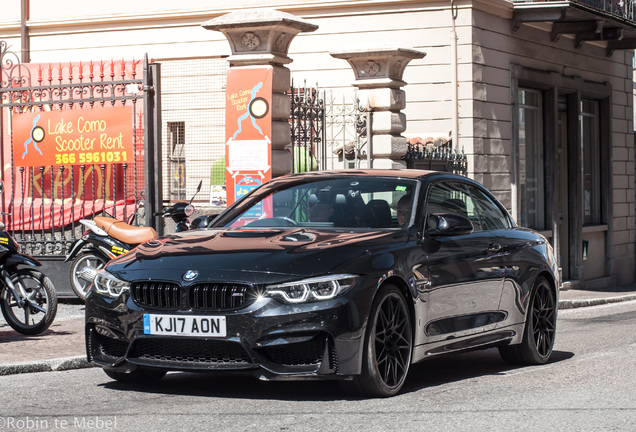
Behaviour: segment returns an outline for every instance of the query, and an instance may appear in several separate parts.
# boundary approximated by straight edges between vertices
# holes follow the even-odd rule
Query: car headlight
[[[105,295],[115,298],[119,296],[124,290],[128,290],[130,286],[128,282],[118,279],[110,273],[104,270],[100,270],[96,275],[93,283],[93,287],[96,292]]]
[[[303,280],[267,286],[265,294],[269,296],[278,298],[285,302],[294,304],[298,303],[328,300],[336,297],[348,291],[355,283],[359,276],[347,274],[338,274],[306,279]]]

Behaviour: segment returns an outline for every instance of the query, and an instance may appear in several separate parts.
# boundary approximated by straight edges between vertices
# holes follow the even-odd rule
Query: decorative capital
[[[425,58],[426,52],[404,47],[388,42],[386,43],[368,43],[356,45],[339,51],[334,51],[330,53],[332,57],[347,60],[354,71],[356,78],[354,85],[360,88],[400,88],[406,84],[403,80],[404,69],[411,60]]]
[[[229,41],[232,55],[229,59],[231,66],[260,65],[267,64],[278,65],[287,64],[293,62],[288,56],[289,46],[294,37],[301,32],[311,32],[316,30],[318,26],[290,14],[271,9],[248,9],[235,11],[208,21],[201,25],[206,29],[222,32]]]

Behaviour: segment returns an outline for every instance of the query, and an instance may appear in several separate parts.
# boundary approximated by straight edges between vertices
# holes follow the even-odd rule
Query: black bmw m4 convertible
[[[471,349],[498,347],[504,361],[515,364],[543,364],[550,359],[555,339],[559,274],[550,244],[537,232],[517,227],[505,208],[481,184],[466,178],[445,173],[410,170],[360,170],[304,173],[280,177],[263,184],[225,210],[205,227],[153,240],[110,262],[96,277],[86,300],[86,337],[88,358],[119,382],[160,379],[167,371],[242,372],[264,379],[337,379],[346,391],[367,396],[392,396],[402,389],[411,364],[439,355]]]

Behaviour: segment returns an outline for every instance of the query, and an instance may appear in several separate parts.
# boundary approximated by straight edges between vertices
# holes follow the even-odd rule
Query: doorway
[[[569,195],[568,136],[568,102],[566,96],[560,96],[558,102],[556,157],[556,173],[555,171],[556,195],[557,229],[554,247],[557,253],[558,264],[562,271],[562,276],[563,280],[570,280],[570,263],[569,256],[570,252],[569,243],[569,232],[570,226],[569,219]]]

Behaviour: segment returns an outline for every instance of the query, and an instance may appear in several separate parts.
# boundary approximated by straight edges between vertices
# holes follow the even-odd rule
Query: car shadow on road
[[[204,373],[172,372],[157,382],[140,384],[134,383],[121,383],[114,381],[107,382],[101,385],[108,389],[120,391],[135,391],[147,393],[169,394],[193,396],[245,399],[269,399],[289,401],[325,401],[337,399],[344,395],[335,381],[299,381],[271,382],[261,381],[254,377],[245,375],[236,375],[221,373]]]
[[[135,391],[149,393],[244,399],[269,399],[285,401],[315,401],[358,400],[363,398],[351,396],[342,391],[336,381],[261,381],[251,376],[223,373],[199,373],[178,372],[170,373],[159,381],[147,384],[120,383],[115,381],[108,381],[100,386],[115,391]],[[503,375],[509,371],[522,368],[509,365],[503,362],[496,349],[453,354],[431,359],[412,366],[405,385],[400,394],[415,392],[428,388],[489,375]],[[553,351],[550,364],[570,359],[575,355],[570,352]]]
[[[433,387],[483,376],[494,375],[504,375],[508,372],[525,368],[530,369],[537,366],[516,366],[505,363],[501,358],[496,347],[491,349],[452,354],[431,359],[411,366],[410,372],[402,392],[403,393],[422,390],[422,388]],[[572,358],[575,353],[559,351],[553,351],[549,363],[554,364]]]

